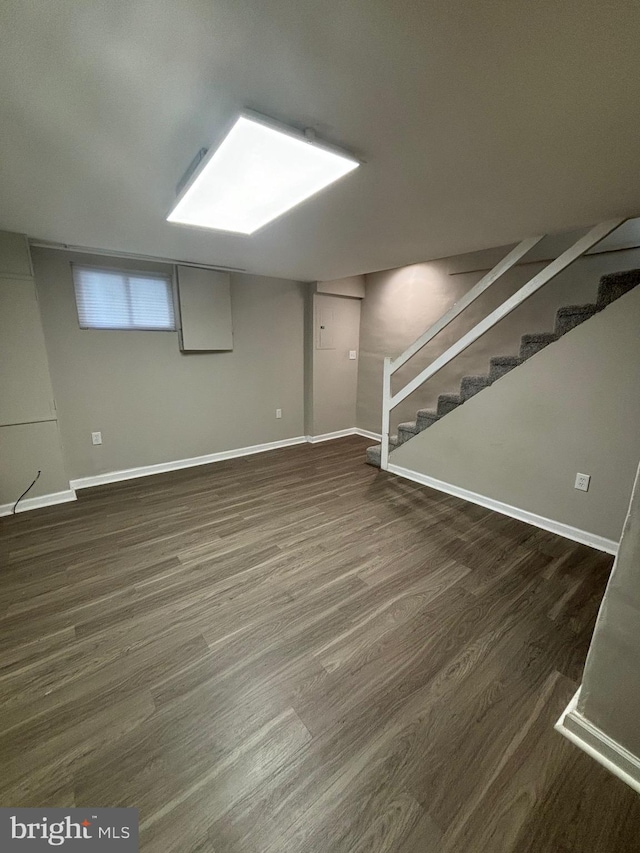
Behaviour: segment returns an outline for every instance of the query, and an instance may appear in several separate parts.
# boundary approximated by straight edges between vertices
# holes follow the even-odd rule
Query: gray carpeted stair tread
[[[441,416],[434,410],[422,409],[417,412],[417,417],[416,422],[421,431],[432,425],[439,420]]]
[[[463,400],[459,395],[449,394],[442,394],[438,396],[437,410],[437,414],[441,416],[448,414],[460,405],[462,404]]]
[[[523,359],[518,356],[497,356],[490,359],[490,369],[489,376],[495,381],[503,376],[511,370],[523,363]]]
[[[366,462],[375,466],[380,467],[381,455],[381,444],[377,444],[366,449]],[[389,450],[392,450],[399,446],[399,440],[397,435],[391,435],[389,438]]]
[[[557,340],[556,333],[537,333],[535,334],[526,334],[521,337],[520,356],[524,360],[529,358],[549,345]]]
[[[381,461],[381,445],[380,444],[366,448],[366,462],[377,467],[380,467]]]
[[[598,310],[601,310],[631,290],[640,283],[640,269],[629,270],[608,274],[601,277],[599,284],[596,303]]]
[[[465,401],[469,399],[492,384],[493,380],[489,375],[470,375],[462,378],[460,386],[460,396],[463,401]]]
[[[561,307],[556,313],[554,333],[559,337],[570,331],[596,314],[598,310],[596,303],[589,303],[581,305],[572,305]]]
[[[633,269],[601,276],[599,284],[596,303],[563,306],[556,312],[554,332],[545,332],[522,335],[518,356],[497,356],[490,358],[488,375],[471,375],[463,377],[460,384],[460,394],[439,394],[436,410],[422,409],[418,411],[416,421],[399,424],[397,436],[391,436],[389,442],[390,450],[395,449],[448,414],[463,403],[549,345],[640,284],[640,269]],[[370,464],[380,467],[381,444],[366,449],[366,461]]]
[[[421,431],[416,422],[406,422],[398,425],[398,446],[409,440]]]
[[[419,431],[419,429],[415,421],[413,422],[408,422],[402,423],[398,425],[398,431],[403,430],[401,431],[411,432],[416,435]]]

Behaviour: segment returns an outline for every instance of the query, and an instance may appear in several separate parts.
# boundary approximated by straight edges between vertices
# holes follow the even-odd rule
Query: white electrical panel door
[[[335,320],[333,307],[317,302],[316,319],[316,345],[318,349],[335,349],[334,336],[334,332]]]

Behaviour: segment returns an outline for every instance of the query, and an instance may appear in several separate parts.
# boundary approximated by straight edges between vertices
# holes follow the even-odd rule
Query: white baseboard
[[[306,443],[307,439],[303,435],[293,438],[275,441],[262,444],[209,454],[201,456],[115,471],[71,480],[70,484],[73,489],[81,489],[133,479],[216,462],[255,454],[277,449]]]
[[[375,441],[381,441],[381,435],[354,427],[345,429],[318,435],[316,436],[307,436],[307,442],[313,444],[345,437],[349,436],[358,435],[365,438],[369,438]]]
[[[314,436],[307,436],[306,438],[307,442],[313,444],[355,435],[356,433],[355,428],[349,428],[327,433]]]
[[[217,462],[301,444],[308,442],[312,444],[353,435],[381,440],[376,434],[354,428],[350,428],[317,436],[301,436],[189,458],[110,472],[70,480],[70,490],[34,498],[25,498],[19,503],[18,512],[30,509],[76,500],[75,490],[113,483]],[[0,505],[0,516],[11,514],[13,504]]]
[[[579,689],[555,725],[555,729],[628,785],[640,794],[640,758],[631,753],[587,719],[577,710],[577,706],[580,693]]]
[[[355,428],[355,434],[356,434],[365,438],[371,439],[377,442],[381,442],[382,437],[380,433],[376,433],[371,431],[358,428]]]
[[[600,536],[504,503],[468,490],[394,464],[388,464],[388,471],[404,478],[479,505],[580,543],[609,554],[616,555],[618,548],[618,542]]]
[[[58,504],[74,501],[77,499],[75,491],[73,488],[63,491],[30,498],[24,498],[18,505],[16,513],[20,513],[27,511]],[[10,515],[12,512],[15,502],[12,503],[0,505],[0,517]]]
[[[70,480],[71,489],[81,489],[104,485],[176,470],[203,465],[301,444],[308,442],[313,444],[356,434],[376,438],[375,434],[369,433],[353,428],[342,430],[317,436],[301,436],[245,447],[184,459],[120,470]]]

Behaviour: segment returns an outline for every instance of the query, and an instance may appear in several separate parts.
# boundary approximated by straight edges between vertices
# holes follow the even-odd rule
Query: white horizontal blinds
[[[137,272],[97,268],[73,265],[73,274],[79,323],[81,328],[105,329],[175,330],[175,321],[171,279],[167,276]]]
[[[170,279],[135,275],[128,275],[128,291],[132,321],[135,328],[165,329],[175,329],[175,323],[171,284]]]
[[[130,326],[130,315],[125,276],[120,273],[73,266],[73,270],[79,322],[82,328],[126,328]]]

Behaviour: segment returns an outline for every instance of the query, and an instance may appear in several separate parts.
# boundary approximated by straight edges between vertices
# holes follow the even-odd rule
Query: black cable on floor
[[[22,494],[15,503],[12,510],[12,514],[16,514],[16,509],[19,503],[22,499],[30,490],[35,484],[39,478],[41,474],[41,470],[38,470],[36,478],[33,481],[29,486]]]

